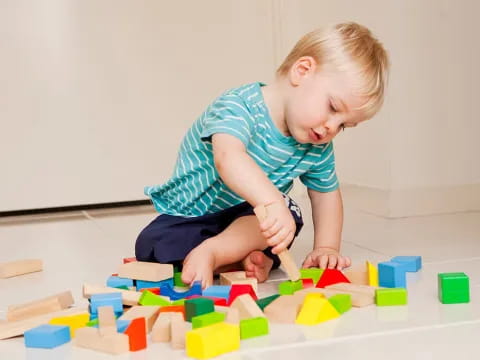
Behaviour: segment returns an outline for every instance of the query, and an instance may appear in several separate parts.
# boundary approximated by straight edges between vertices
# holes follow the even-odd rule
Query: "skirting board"
[[[341,186],[344,201],[348,201],[348,205],[369,213],[380,216],[390,218],[395,218],[450,213],[474,211],[480,211],[480,184],[476,184],[450,187],[434,188],[423,188],[401,189],[384,190],[345,184]]]

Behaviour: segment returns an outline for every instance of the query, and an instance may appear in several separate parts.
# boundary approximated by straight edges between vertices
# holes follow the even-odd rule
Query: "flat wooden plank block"
[[[77,329],[75,338],[73,342],[75,346],[81,347],[106,353],[113,354],[129,353],[129,339],[128,335],[121,333],[112,334],[112,335],[101,336],[99,330],[93,327],[85,327]]]
[[[41,315],[26,319],[12,322],[7,322],[0,324],[0,340],[9,338],[21,335],[26,331],[40,325],[48,323],[52,318],[74,315],[81,314],[87,312],[87,309],[83,307],[77,308],[71,308],[59,311]]]
[[[52,296],[17,305],[12,305],[8,307],[6,317],[8,321],[16,321],[25,319],[48,313],[62,310],[71,306],[74,302],[71,291],[66,291]]]
[[[19,260],[10,262],[0,263],[0,278],[8,278],[20,275],[41,271],[43,270],[43,261],[40,259],[25,259],[23,260]]]
[[[143,262],[138,261],[119,265],[118,276],[121,277],[139,280],[150,281],[156,282],[168,279],[174,277],[173,265],[169,264],[164,264],[148,262]]]
[[[158,317],[153,326],[151,333],[151,338],[152,342],[171,342],[171,313],[165,312],[164,313],[160,313]]]

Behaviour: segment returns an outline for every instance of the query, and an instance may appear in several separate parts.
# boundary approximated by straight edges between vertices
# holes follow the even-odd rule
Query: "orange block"
[[[181,305],[174,305],[170,306],[164,306],[160,308],[160,313],[165,312],[179,312],[183,314],[183,318],[184,320],[186,319],[185,306]]]
[[[132,320],[130,324],[124,333],[128,335],[129,339],[129,347],[130,351],[138,351],[146,348],[147,344],[146,333],[146,326],[145,317],[137,318]]]

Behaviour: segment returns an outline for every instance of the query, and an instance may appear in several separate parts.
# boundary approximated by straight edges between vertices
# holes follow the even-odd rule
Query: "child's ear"
[[[290,69],[289,74],[289,80],[293,86],[298,86],[304,78],[312,74],[314,74],[317,68],[317,64],[314,58],[310,56],[303,56],[294,63]]]

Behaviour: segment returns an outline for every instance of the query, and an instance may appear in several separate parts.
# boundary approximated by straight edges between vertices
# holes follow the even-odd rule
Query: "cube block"
[[[438,296],[441,303],[445,304],[468,303],[470,299],[469,277],[463,272],[456,273],[438,273]]]
[[[377,306],[383,306],[402,305],[406,305],[408,301],[408,296],[406,288],[387,288],[385,289],[376,289],[375,294],[375,301]]]

